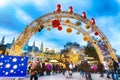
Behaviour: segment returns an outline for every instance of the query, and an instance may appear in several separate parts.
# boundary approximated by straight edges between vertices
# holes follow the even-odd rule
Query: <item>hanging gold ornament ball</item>
[[[83,40],[86,41],[90,40],[89,39],[89,37],[88,36],[84,36]]]
[[[78,20],[75,24],[77,25],[75,26],[81,26],[81,22],[79,21]]]
[[[81,33],[79,32],[75,33],[78,35]]]
[[[67,26],[68,25],[70,24],[70,20],[68,18],[66,21]]]
[[[51,31],[51,28],[49,27],[46,29],[49,31]]]
[[[67,34],[68,33],[71,33],[72,31],[72,27],[71,29],[70,27],[66,29]]]
[[[87,24],[86,27],[86,29],[90,29],[90,25]]]

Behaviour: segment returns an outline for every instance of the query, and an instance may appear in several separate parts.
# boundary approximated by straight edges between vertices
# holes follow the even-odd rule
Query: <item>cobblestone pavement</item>
[[[67,78],[66,76],[68,75],[58,74],[47,76],[43,76],[39,77],[39,79],[37,80],[87,80],[78,73],[80,72],[77,72],[73,73],[73,74],[72,78]],[[98,77],[101,75],[97,74],[92,74],[92,80],[113,80],[111,79],[106,78],[106,75],[103,76],[105,77]],[[3,79],[1,78],[0,80],[30,80],[30,76],[28,74],[27,77],[22,79],[17,79],[19,78],[13,79]],[[120,79],[119,78],[119,80],[120,80]]]
[[[37,80],[86,80],[84,76],[83,78],[79,73],[80,72],[76,72],[75,74],[74,72],[72,78],[67,78],[66,76],[68,75],[58,74],[47,76],[38,77],[40,78]],[[92,80],[113,80],[111,79],[106,78],[106,75],[103,76],[105,77],[98,77],[101,75],[97,74],[92,74]],[[30,80],[30,78],[26,78],[25,80]]]

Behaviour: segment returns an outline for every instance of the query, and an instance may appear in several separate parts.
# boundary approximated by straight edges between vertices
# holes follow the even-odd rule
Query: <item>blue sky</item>
[[[85,11],[88,19],[95,18],[96,24],[106,36],[111,44],[113,48],[114,48],[118,51],[115,53],[120,54],[120,35],[119,37],[120,31],[119,32],[120,28],[120,0],[0,0],[0,40],[5,34],[5,41],[6,43],[11,42],[14,37],[17,38],[18,35],[23,31],[27,24],[29,24],[34,20],[44,15],[52,12],[56,9],[56,5],[59,3],[61,4],[62,8],[63,11],[67,11],[69,6],[73,6],[73,11],[76,13],[81,15],[82,12]],[[51,47],[49,48],[58,50],[62,48],[65,43],[69,41],[74,42],[76,42],[82,45],[86,45],[86,41],[85,43],[82,38],[83,38],[82,34],[78,35],[74,34],[76,33],[76,30],[72,30],[74,31],[70,34],[67,34],[64,28],[62,31],[58,31],[57,29],[53,29],[50,31],[48,31],[45,29],[39,33],[35,34],[29,41],[29,44],[32,45],[34,40],[36,41],[36,45],[39,46],[41,45],[39,44],[43,41],[45,47]]]

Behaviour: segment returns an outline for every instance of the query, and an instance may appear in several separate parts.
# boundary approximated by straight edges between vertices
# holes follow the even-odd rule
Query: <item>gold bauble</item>
[[[70,20],[68,18],[66,21],[67,26],[68,25],[70,24]]]
[[[90,29],[90,25],[86,25],[86,29]]]
[[[67,34],[68,33],[71,33],[72,31],[72,27],[71,29],[70,27],[66,29]]]
[[[84,41],[88,41],[89,39],[89,37],[85,35],[83,38]]]

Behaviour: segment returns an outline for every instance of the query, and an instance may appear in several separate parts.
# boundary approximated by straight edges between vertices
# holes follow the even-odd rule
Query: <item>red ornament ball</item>
[[[95,32],[94,35],[98,36],[99,33],[97,32]]]
[[[95,19],[93,18],[92,17],[91,21],[94,26],[95,24]]]
[[[61,31],[62,29],[62,27],[60,26],[58,26],[58,30]]]
[[[82,17],[85,18],[86,18],[86,13],[84,12],[82,12]]]
[[[52,21],[52,25],[55,29],[56,28],[60,25],[60,21],[58,20],[54,20]]]
[[[73,9],[72,6],[68,6],[70,7],[68,8],[72,10]]]
[[[57,8],[61,8],[61,5],[59,4],[57,4]]]

